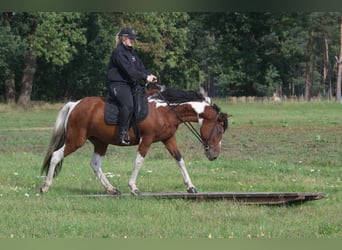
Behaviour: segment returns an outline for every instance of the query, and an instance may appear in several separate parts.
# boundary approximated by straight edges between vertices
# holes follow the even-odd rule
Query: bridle
[[[208,139],[205,144],[201,143],[204,145],[205,149],[209,149],[210,148],[210,144],[209,143],[211,139],[211,137],[212,137],[217,124],[219,123],[218,118],[219,118],[221,114],[219,111],[218,114],[217,114],[215,122],[212,128],[211,129]],[[224,131],[224,130],[223,128],[222,135]]]
[[[174,109],[175,106],[170,105],[170,104],[165,98],[160,91],[157,91],[158,95],[163,101],[167,103],[168,107],[173,111],[177,118],[177,119],[181,121],[181,123],[185,124],[185,125],[192,133],[203,146],[205,150],[209,150],[210,148],[210,141],[212,136],[213,136],[216,126],[219,122],[218,119],[221,113],[222,112],[218,112],[215,122],[213,126],[210,131],[208,139],[205,142],[202,138],[200,134],[196,129],[191,123],[191,122],[184,121]],[[209,105],[212,107],[213,107],[213,105]],[[176,105],[179,106],[180,104]]]

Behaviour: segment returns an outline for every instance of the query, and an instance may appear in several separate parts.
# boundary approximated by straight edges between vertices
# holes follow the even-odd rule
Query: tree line
[[[342,13],[320,12],[307,13],[303,12],[280,13],[258,12],[129,12],[125,13],[117,12],[1,12],[0,20],[0,102],[26,104],[32,100],[61,101],[80,98],[92,95],[105,96],[107,91],[106,71],[109,57],[115,45],[115,37],[122,27],[133,27],[139,36],[135,48],[148,70],[157,74],[161,84],[188,89],[197,89],[202,86],[211,96],[271,96],[274,92],[281,96],[303,96],[307,101],[314,96],[322,96],[328,99],[341,99],[342,51]]]

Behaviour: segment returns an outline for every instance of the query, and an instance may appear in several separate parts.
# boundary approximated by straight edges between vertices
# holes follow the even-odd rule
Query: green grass
[[[327,196],[321,200],[308,202],[294,206],[266,206],[248,205],[224,201],[198,202],[183,200],[173,200],[141,199],[132,197],[110,198],[75,198],[76,195],[105,193],[101,185],[94,175],[89,165],[93,149],[90,143],[65,159],[61,173],[54,181],[48,193],[40,195],[38,191],[44,179],[39,172],[50,138],[53,125],[60,105],[43,105],[22,109],[0,105],[0,238],[204,238],[342,238],[341,200],[342,170],[342,116],[341,105],[336,103],[258,103],[232,104],[217,100],[223,110],[233,115],[222,144],[222,153],[216,161],[211,162],[206,159],[198,142],[185,126],[181,126],[178,132],[179,147],[185,159],[191,178],[199,191],[260,192],[266,191],[303,192],[324,192]],[[138,186],[142,192],[184,192],[185,188],[179,171],[174,161],[161,144],[157,142],[150,150],[138,178]],[[127,183],[132,169],[137,147],[123,148],[110,146],[103,164],[103,171],[112,174],[109,180],[123,192],[128,192]]]

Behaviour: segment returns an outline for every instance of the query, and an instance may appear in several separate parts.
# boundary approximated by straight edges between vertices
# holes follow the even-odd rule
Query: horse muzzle
[[[206,147],[204,150],[204,152],[207,158],[211,161],[216,160],[219,155],[220,151],[218,150],[213,149],[215,148],[210,147]]]

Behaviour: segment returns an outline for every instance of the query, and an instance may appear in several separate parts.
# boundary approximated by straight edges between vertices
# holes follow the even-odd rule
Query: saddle
[[[134,89],[133,91],[134,109],[133,116],[131,120],[131,126],[145,119],[148,113],[148,103],[146,91],[144,87],[144,86],[137,85]],[[106,101],[104,110],[104,114],[105,122],[109,125],[118,125],[119,123],[119,107],[117,101],[114,99],[109,95],[108,94]]]

